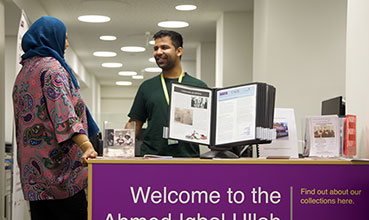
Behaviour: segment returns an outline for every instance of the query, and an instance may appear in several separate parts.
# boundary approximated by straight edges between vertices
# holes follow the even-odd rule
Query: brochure
[[[328,115],[326,116],[314,116],[306,118],[306,137],[305,156],[318,157],[340,157],[340,124],[339,119],[337,115]]]
[[[294,109],[290,108],[276,108],[274,112],[274,121],[273,126],[276,131],[276,139],[270,144],[265,145],[261,145],[259,148],[260,157],[273,158],[271,157],[279,158],[283,157],[294,158],[298,158],[298,147],[296,125],[295,118]]]
[[[273,130],[273,122],[275,95],[275,87],[262,83],[253,83],[218,89],[206,88],[177,83],[172,83],[169,115],[168,138],[171,139],[192,142],[210,146],[235,145],[258,143],[269,143],[275,135],[275,130]]]

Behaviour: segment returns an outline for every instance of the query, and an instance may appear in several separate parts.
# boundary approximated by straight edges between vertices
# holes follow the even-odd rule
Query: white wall
[[[133,103],[134,98],[139,87],[131,87],[109,86],[101,86],[101,118],[100,123],[102,127],[102,122],[106,120],[109,121],[113,121],[125,123],[129,120],[128,114]]]
[[[255,0],[254,17],[254,59],[253,80],[267,82],[275,86],[277,94],[276,101],[276,107],[287,107],[294,108],[296,117],[298,138],[303,139],[303,124],[306,115],[320,115],[321,101],[326,99],[345,94],[345,81],[346,5],[346,0],[281,0],[277,1],[271,0]]]
[[[81,87],[85,87],[83,86],[90,87],[91,85],[91,78],[92,76],[87,72],[85,68],[81,63],[78,57],[74,51],[72,47],[74,45],[71,45],[66,51],[65,56],[65,60],[74,72],[76,77],[79,79],[79,84],[81,84]]]
[[[191,76],[196,77],[196,61],[186,60],[182,60],[182,67],[183,71],[189,73]]]
[[[364,157],[369,158],[369,97],[368,99],[369,90],[369,30],[368,26],[369,22],[369,1],[365,0],[348,0],[347,23],[347,42],[346,65],[346,103],[347,113],[356,114],[357,116],[357,142],[359,157]]]
[[[81,94],[87,105],[93,117],[97,120],[99,100],[100,100],[99,91],[100,84],[98,82],[95,76],[89,74],[88,76],[89,81],[88,82],[89,87],[81,85],[81,91],[80,89]]]
[[[197,78],[199,78],[203,81],[209,86],[207,87],[215,87],[215,55],[216,53],[215,42],[201,42],[201,44],[197,47],[196,56],[196,60]]]
[[[216,57],[216,86],[221,87],[234,85],[251,82],[252,81],[253,49],[253,12],[224,12],[217,22]]]
[[[43,16],[47,16],[48,15],[47,13],[38,0],[12,0],[20,9],[24,9],[31,23]]]

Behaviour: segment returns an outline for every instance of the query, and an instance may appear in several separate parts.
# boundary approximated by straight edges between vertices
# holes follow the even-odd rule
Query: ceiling
[[[67,27],[70,45],[73,49],[88,72],[95,75],[101,85],[114,85],[115,81],[120,80],[129,80],[133,82],[133,85],[139,85],[143,80],[135,80],[130,77],[117,75],[119,71],[135,71],[145,76],[145,80],[157,74],[142,72],[145,67],[154,67],[157,65],[148,61],[152,54],[152,45],[148,45],[148,40],[151,40],[153,34],[162,28],[157,26],[157,22],[168,20],[179,20],[189,22],[189,27],[174,29],[182,34],[184,39],[184,54],[182,58],[183,62],[190,61],[196,62],[196,47],[202,42],[215,42],[216,38],[216,22],[223,12],[249,11],[253,11],[253,0],[36,0],[41,5],[48,15],[56,17],[63,21]],[[89,14],[105,15],[111,18],[110,22],[100,24],[92,23],[84,23],[77,20],[78,16]],[[146,47],[146,51],[138,53],[129,53],[119,50],[123,46],[141,46]],[[93,51],[113,51],[117,53],[117,57],[109,58],[93,57]],[[198,8],[193,11],[176,11],[175,6],[181,4],[195,4]],[[104,62],[119,62],[123,63],[123,67],[119,68],[105,68],[100,66]],[[102,35],[115,35],[118,39],[114,41],[101,41],[98,37]],[[6,16],[12,16],[8,13],[8,8],[6,8]],[[10,25],[6,25],[7,30],[11,29]],[[150,32],[149,37],[146,33]],[[18,25],[18,21],[14,24]]]

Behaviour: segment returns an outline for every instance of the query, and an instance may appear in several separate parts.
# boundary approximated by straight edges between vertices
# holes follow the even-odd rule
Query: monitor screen
[[[342,96],[341,96],[330,99],[322,101],[321,112],[322,115],[332,115],[345,116],[345,103]]]

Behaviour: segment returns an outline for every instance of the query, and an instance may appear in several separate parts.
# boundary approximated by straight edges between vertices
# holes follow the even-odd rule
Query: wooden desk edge
[[[95,159],[88,160],[89,165],[92,164],[300,164],[331,165],[369,165],[369,161],[351,161],[335,159],[214,159],[216,160],[208,159],[189,158],[157,159],[145,159],[141,158],[123,159],[106,159],[101,158]]]

